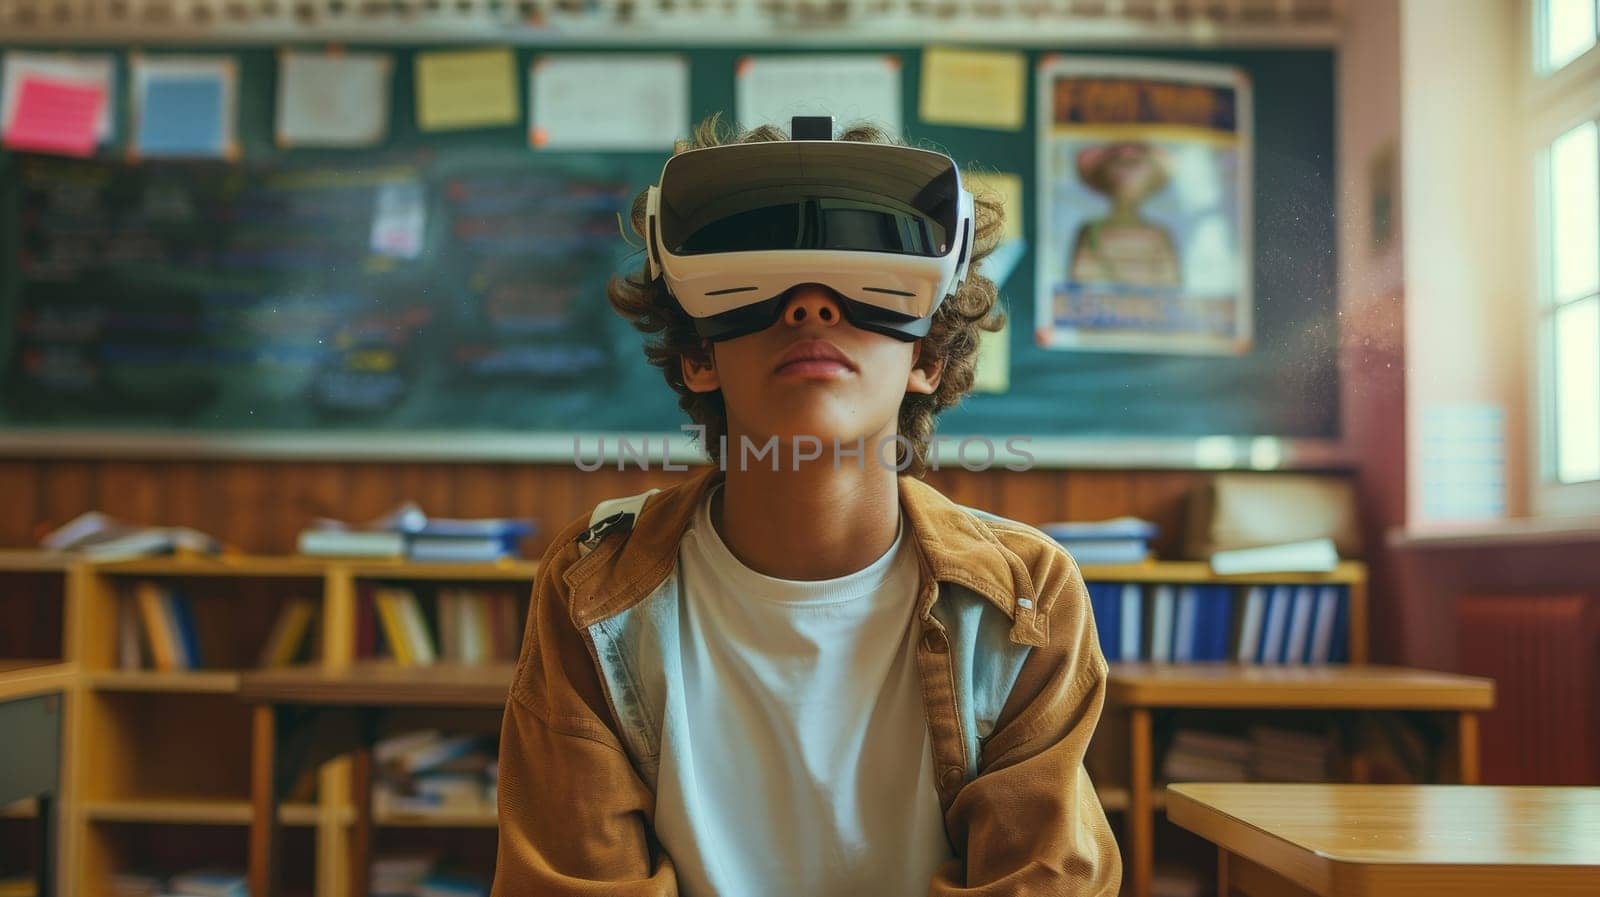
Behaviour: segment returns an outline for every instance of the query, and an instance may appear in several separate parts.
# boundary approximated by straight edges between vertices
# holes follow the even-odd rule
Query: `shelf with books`
[[[1103,653],[1109,662],[1192,663],[1234,662],[1249,665],[1315,665],[1365,662],[1367,655],[1365,569],[1359,562],[1345,562],[1328,574],[1293,573],[1208,576],[1205,563],[1153,562],[1139,565],[1083,568]]]
[[[391,658],[403,665],[443,662],[473,665],[512,662],[517,658],[531,589],[521,584],[500,581],[464,582],[460,579],[411,581],[386,577],[356,581],[355,652],[356,659]]]
[[[85,824],[82,848],[84,868],[79,871],[79,890],[61,892],[91,895],[112,895],[126,893],[193,893],[161,890],[161,883],[200,870],[214,870],[242,876],[248,854],[248,826],[227,822],[173,820],[165,822],[105,818]],[[317,828],[307,824],[294,824],[283,829],[283,895],[312,895],[317,864]]]

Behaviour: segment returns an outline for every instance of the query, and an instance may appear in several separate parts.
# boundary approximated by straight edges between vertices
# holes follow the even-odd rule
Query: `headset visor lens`
[[[788,141],[734,145],[687,152],[669,160],[660,179],[659,222],[661,244],[673,255],[796,249],[867,251],[940,258],[952,251],[959,210],[959,175],[950,158],[927,150],[853,142]]]

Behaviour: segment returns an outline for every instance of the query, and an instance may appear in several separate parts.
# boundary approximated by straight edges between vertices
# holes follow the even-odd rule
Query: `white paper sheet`
[[[95,86],[101,88],[107,98],[96,120],[96,134],[99,141],[104,142],[112,138],[116,110],[115,69],[112,57],[108,54],[51,53],[12,51],[5,53],[0,73],[0,120],[0,133],[9,127],[23,80],[30,77],[40,77],[81,86]]]
[[[409,259],[417,257],[422,249],[426,220],[426,207],[421,183],[413,181],[401,181],[384,185],[378,190],[370,236],[370,247],[374,253],[391,257]]]
[[[590,54],[550,54],[536,58],[529,69],[529,144],[538,149],[573,150],[671,150],[676,139],[689,136],[689,68],[686,58],[676,55]]]
[[[384,53],[313,53],[285,51],[279,55],[276,132],[280,147],[316,146],[343,147],[369,146],[380,142],[387,132],[390,103],[391,56]]]
[[[835,132],[858,120],[868,119],[898,136],[902,130],[901,65],[898,57],[886,54],[826,54],[818,55],[750,56],[740,59],[736,71],[736,113],[739,126],[748,128],[761,124],[775,124],[788,133],[793,115],[833,115]]]

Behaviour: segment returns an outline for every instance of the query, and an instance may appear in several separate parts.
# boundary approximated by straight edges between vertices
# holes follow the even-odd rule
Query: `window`
[[[1600,0],[1543,0],[1538,5],[1539,13],[1536,31],[1538,38],[1537,56],[1539,70],[1546,74],[1554,72],[1581,56],[1594,46],[1597,40],[1597,26],[1600,22]]]
[[[1590,119],[1556,137],[1545,154],[1545,196],[1541,243],[1547,247],[1539,318],[1543,365],[1547,479],[1562,484],[1600,480],[1600,125]]]

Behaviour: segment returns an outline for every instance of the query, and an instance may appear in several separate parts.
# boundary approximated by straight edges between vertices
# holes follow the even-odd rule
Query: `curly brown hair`
[[[923,337],[920,364],[942,361],[940,384],[932,394],[906,394],[899,409],[898,432],[911,445],[911,457],[906,459],[903,443],[897,453],[897,464],[918,477],[926,470],[936,415],[959,402],[973,387],[980,330],[999,331],[1006,319],[998,305],[996,284],[980,272],[981,261],[998,245],[1006,214],[998,196],[974,188],[975,237],[970,272],[960,289],[937,308],[929,334]],[[698,335],[688,314],[671,295],[662,278],[650,279],[643,263],[635,274],[611,276],[606,295],[614,309],[640,332],[656,337],[646,341],[645,355],[679,396],[679,405],[697,425],[704,427],[704,447],[714,462],[727,426],[722,392],[697,393],[685,386],[681,358],[708,362],[709,344]],[[742,131],[724,127],[719,112],[699,122],[689,141],[677,140],[673,153],[734,143],[789,140],[789,136],[776,126],[764,125]],[[909,144],[875,125],[859,123],[846,128],[838,137],[842,140],[904,146]],[[631,227],[644,240],[647,192],[641,190],[631,205]]]

